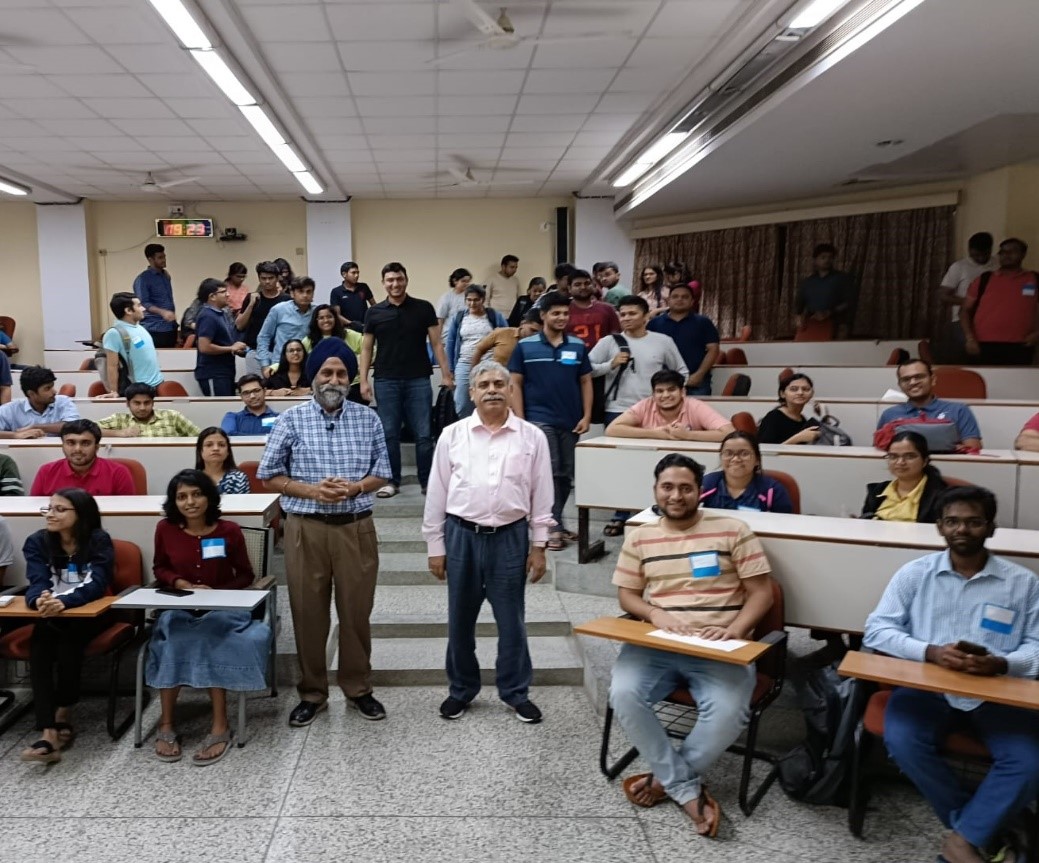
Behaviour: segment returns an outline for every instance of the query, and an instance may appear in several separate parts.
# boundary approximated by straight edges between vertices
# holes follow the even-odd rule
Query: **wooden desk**
[[[154,403],[156,409],[173,409],[178,411],[202,429],[211,426],[219,426],[226,412],[236,412],[243,409],[243,404],[238,397],[199,397],[157,398]],[[126,402],[122,399],[112,400],[76,398],[75,403],[81,417],[97,421],[115,414],[127,412]],[[306,400],[310,397],[295,397],[291,398],[267,398],[267,405],[278,414],[290,408]],[[109,437],[103,442],[110,442],[117,439]],[[234,438],[231,443],[235,444],[238,438]]]
[[[96,498],[102,515],[102,526],[113,538],[135,542],[142,552],[143,568],[146,577],[152,572],[155,526],[161,518],[164,496],[157,495],[116,497],[101,496]],[[247,494],[243,495],[223,495],[221,502],[223,517],[236,522],[243,527],[263,527],[269,525],[277,513],[278,494]],[[0,497],[0,514],[7,522],[16,548],[20,549],[29,535],[45,526],[39,510],[49,502],[49,497]],[[18,552],[12,565],[8,567],[5,580],[10,586],[26,584],[24,557]]]
[[[124,438],[104,437],[98,454],[106,458],[128,458],[137,460],[144,466],[148,481],[148,494],[164,495],[170,478],[180,470],[194,466],[196,439],[191,437]],[[0,452],[9,455],[17,464],[27,491],[29,490],[36,473],[42,465],[63,458],[60,439],[53,437],[28,440],[0,440]],[[266,436],[242,436],[231,439],[236,462],[257,461],[261,458],[266,441]]]
[[[736,512],[706,509],[707,514],[735,517],[747,524],[760,539],[772,568],[772,575],[783,585],[787,625],[848,632],[862,632],[867,615],[875,608],[892,575],[903,565],[926,554],[944,550],[947,546],[933,525],[769,513]],[[1034,571],[1039,571],[1039,532],[1001,527],[987,543],[988,549]],[[648,508],[631,518],[628,528],[658,519]]]
[[[658,628],[647,622],[615,617],[601,617],[573,627],[573,631],[577,634],[603,638],[655,649],[740,665],[747,665],[755,661],[772,646],[758,641],[751,641],[744,646],[732,651],[715,650],[651,636],[648,634]]]
[[[106,596],[99,599],[75,608],[67,609],[53,619],[82,618],[95,618],[106,612],[116,600],[116,596]],[[39,612],[28,607],[24,596],[15,596],[10,604],[0,607],[0,618],[40,618]]]
[[[902,686],[929,692],[944,693],[1028,709],[1039,709],[1039,680],[1003,676],[983,677],[943,668],[933,664],[853,651],[845,655],[838,669],[840,675],[896,686]]]

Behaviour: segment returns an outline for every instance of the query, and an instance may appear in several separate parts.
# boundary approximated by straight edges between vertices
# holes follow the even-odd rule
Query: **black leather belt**
[[[455,515],[448,513],[448,517],[456,524],[468,530],[478,534],[493,534],[521,523],[526,523],[527,519],[521,518],[509,524],[498,526],[489,526],[483,525],[467,520]]]
[[[370,510],[358,513],[319,513],[297,514],[304,519],[319,521],[331,525],[344,525],[349,524],[369,518],[373,514]]]

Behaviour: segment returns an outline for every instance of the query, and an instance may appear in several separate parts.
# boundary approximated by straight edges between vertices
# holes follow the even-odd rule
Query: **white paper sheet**
[[[695,636],[688,636],[667,632],[663,630],[656,630],[649,633],[650,636],[678,642],[688,645],[727,652],[731,652],[747,645],[749,642],[735,639],[721,640],[710,640]]]
[[[881,397],[881,401],[888,402],[904,402],[908,401],[907,396],[899,390],[891,389],[889,387]]]

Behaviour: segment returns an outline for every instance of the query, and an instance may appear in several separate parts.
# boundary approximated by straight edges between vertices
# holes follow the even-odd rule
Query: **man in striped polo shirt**
[[[656,465],[654,493],[660,521],[636,527],[626,536],[613,578],[622,610],[665,631],[711,639],[747,639],[772,604],[769,563],[756,536],[737,518],[707,515],[698,509],[704,467],[689,457],[670,453]],[[746,727],[755,679],[754,665],[736,665],[624,643],[613,671],[609,701],[628,737],[653,771],[625,782],[630,800],[648,808],[670,797],[691,817],[699,835],[716,836],[722,810],[704,786],[703,775]],[[689,688],[699,708],[699,719],[676,751],[652,706],[680,686]]]

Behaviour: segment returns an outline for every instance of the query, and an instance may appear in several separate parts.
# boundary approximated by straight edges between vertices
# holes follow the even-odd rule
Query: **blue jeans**
[[[553,531],[564,531],[563,510],[573,485],[575,466],[575,448],[579,436],[571,430],[540,423],[535,423],[544,433],[548,442],[554,487],[554,498],[552,512],[554,524]]]
[[[700,395],[710,396],[712,392],[712,379],[711,374],[709,371],[698,386],[687,386],[685,389],[687,396],[702,396]]]
[[[434,448],[431,430],[432,390],[429,377],[407,379],[389,378],[375,378],[374,385],[377,412],[384,428],[392,475],[392,483],[399,488],[401,481],[401,460],[400,439],[402,422],[406,419],[415,439],[417,468],[420,485],[424,489],[428,482]]]
[[[891,756],[927,800],[943,824],[977,847],[987,845],[1011,819],[1034,799],[1039,791],[1039,726],[1033,711],[987,702],[970,711],[962,711],[951,706],[943,695],[906,688],[897,688],[892,692],[884,717],[884,741]],[[937,749],[949,730],[968,729],[985,743],[994,762],[973,797],[963,786]]]
[[[613,669],[609,700],[622,727],[670,798],[682,805],[700,796],[703,775],[738,737],[749,721],[749,705],[756,679],[754,665],[743,666],[624,644]],[[653,705],[682,686],[689,689],[699,708],[697,722],[678,748],[674,746],[653,710]]]
[[[206,379],[198,379],[197,382],[204,396],[221,397],[235,396],[235,383],[233,378],[215,377]]]
[[[528,649],[525,622],[526,561],[528,553],[528,526],[524,520],[492,534],[477,534],[459,525],[448,515],[445,529],[448,600],[448,645],[446,655],[446,668],[451,696],[467,703],[474,699],[481,687],[479,663],[476,656],[475,629],[479,612],[485,598],[490,602],[499,633],[496,666],[496,683],[500,699],[511,707],[527,701],[532,675],[532,665]]]
[[[469,377],[472,363],[460,361],[456,363],[454,374],[455,383],[454,396],[455,410],[460,419],[469,416],[473,411],[475,406],[469,395]]]

